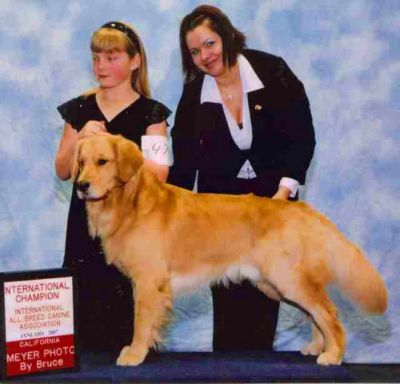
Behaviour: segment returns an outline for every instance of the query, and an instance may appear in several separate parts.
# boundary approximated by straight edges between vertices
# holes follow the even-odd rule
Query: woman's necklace
[[[237,63],[236,66],[229,70],[228,77],[221,81],[217,81],[217,83],[220,93],[222,99],[226,101],[231,101],[237,98],[239,92],[241,92],[241,88],[240,73]]]
[[[233,94],[229,93],[227,94],[225,94],[221,95],[223,100],[227,100],[229,101],[233,100],[234,97]]]

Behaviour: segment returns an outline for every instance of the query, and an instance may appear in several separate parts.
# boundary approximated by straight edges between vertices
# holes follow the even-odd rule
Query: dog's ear
[[[120,136],[115,136],[114,139],[115,148],[117,155],[117,163],[118,175],[119,179],[123,182],[128,182],[137,172],[143,163],[144,159],[142,153],[137,145],[131,141]]]
[[[75,182],[78,176],[79,172],[79,159],[80,155],[81,141],[77,141],[76,145],[75,146],[71,162],[70,171],[71,169],[71,178],[72,182]]]

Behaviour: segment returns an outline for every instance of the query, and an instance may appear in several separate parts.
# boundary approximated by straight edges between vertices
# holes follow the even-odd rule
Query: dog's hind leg
[[[323,335],[318,328],[314,323],[312,317],[308,316],[308,319],[310,322],[312,333],[312,338],[311,342],[307,344],[302,347],[301,352],[304,355],[311,355],[316,356],[320,355],[323,351],[324,347],[324,340]]]
[[[284,293],[285,301],[302,309],[307,313],[311,315],[316,326],[323,336],[324,350],[317,359],[317,363],[321,365],[340,365],[345,351],[345,332],[343,326],[339,320],[336,308],[329,298],[322,286],[317,286],[309,281],[305,278],[298,278],[294,277],[291,284],[289,284],[288,289],[281,287],[280,292]]]
[[[323,336],[319,329],[314,323],[312,317],[308,315],[307,317],[311,324],[312,334],[312,338],[311,342],[307,344],[300,350],[303,355],[311,355],[316,356],[321,354],[323,350],[324,345],[324,341]],[[280,292],[270,283],[266,281],[256,283],[257,288],[263,293],[270,298],[277,301],[282,301],[283,298]]]
[[[323,350],[324,345],[324,341],[322,333],[319,330],[315,325],[311,316],[307,316],[311,324],[312,334],[312,338],[311,342],[307,344],[300,350],[303,355],[311,355],[316,356],[321,354]],[[256,283],[257,288],[269,298],[278,301],[282,301],[283,298],[281,294],[273,285],[266,281]]]
[[[261,281],[256,283],[256,287],[263,293],[268,297],[273,300],[280,301],[282,300],[282,296],[276,288],[267,281]]]
[[[143,362],[149,350],[159,338],[159,333],[161,328],[168,318],[168,312],[171,308],[171,295],[169,281],[168,279],[151,280],[147,275],[145,279],[135,281],[135,302],[134,335],[132,344],[123,348],[117,360],[117,365],[138,365]]]

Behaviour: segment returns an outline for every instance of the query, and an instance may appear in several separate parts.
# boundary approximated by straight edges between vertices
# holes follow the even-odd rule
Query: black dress
[[[101,349],[106,349],[118,348],[131,342],[133,330],[133,305],[132,288],[128,280],[113,266],[106,265],[104,255],[99,239],[93,239],[89,236],[85,206],[84,202],[77,197],[76,186],[74,186],[70,205],[67,228],[65,253],[63,267],[73,268],[77,272],[78,284],[78,319],[80,340],[82,348]],[[65,121],[79,132],[89,120],[104,121],[108,132],[114,134],[121,134],[126,138],[140,145],[141,136],[145,135],[146,129],[149,125],[159,123],[166,120],[171,112],[162,104],[154,100],[142,96],[121,112],[109,122],[98,107],[94,94],[75,98],[59,106],[58,110]]]

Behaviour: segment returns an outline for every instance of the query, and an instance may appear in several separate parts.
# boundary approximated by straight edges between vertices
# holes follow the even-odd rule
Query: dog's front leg
[[[158,339],[158,335],[161,327],[166,320],[166,316],[167,310],[171,308],[171,296],[169,282],[165,279],[161,279],[157,281],[136,281],[135,288],[135,302],[134,335],[132,344],[123,348],[116,363],[125,366],[129,365],[134,366],[138,365],[143,362],[149,350],[155,343]]]

